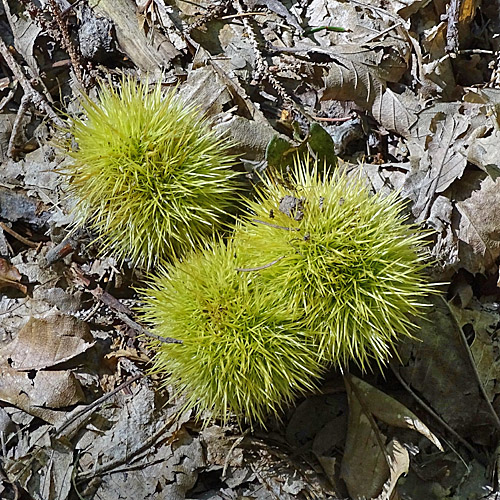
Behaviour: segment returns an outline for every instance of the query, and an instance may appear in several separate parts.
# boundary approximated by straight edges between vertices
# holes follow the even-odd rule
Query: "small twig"
[[[177,420],[178,417],[175,413],[159,430],[148,438],[146,440],[141,446],[127,454],[121,458],[104,463],[99,466],[88,471],[77,474],[77,483],[79,484],[91,478],[108,473],[117,473],[125,469],[118,469],[119,466],[124,464],[128,465],[127,470],[134,470],[137,466],[131,465],[135,462],[143,458],[150,448],[156,443],[163,433],[171,427],[173,423]],[[138,465],[140,467],[144,466]]]
[[[94,305],[90,311],[83,317],[83,321],[87,323],[88,323],[101,306],[99,302],[97,300]]]
[[[58,244],[54,247],[49,250],[45,256],[45,262],[41,263],[41,267],[45,268],[49,266],[62,259],[71,253],[77,250],[79,239],[82,235],[82,231],[78,230],[79,231],[72,232],[67,236]]]
[[[265,225],[271,227],[279,229],[281,229],[289,231],[299,231],[299,228],[297,228],[282,226],[271,223],[264,221],[256,219],[252,219],[252,223],[253,222]]]
[[[16,148],[15,144],[20,131],[22,120],[25,114],[29,107],[29,98],[27,94],[24,94],[21,99],[21,100],[16,116],[12,129],[8,145],[7,155],[10,159],[14,157],[14,152]]]
[[[0,101],[0,112],[4,109],[7,104],[11,101],[15,94],[17,89],[17,84],[12,88],[11,88],[7,95]]]
[[[473,54],[471,55],[478,54],[483,54],[490,55],[494,56],[497,55],[497,52],[491,50],[481,49],[463,49],[458,51],[455,53],[459,55],[464,55]],[[455,54],[449,54],[449,58],[450,57],[454,58]]]
[[[448,424],[428,405],[418,396],[404,380],[395,367],[390,363],[389,365],[393,373],[399,382],[421,407],[433,418],[448,432],[458,440],[476,459],[481,462],[481,458],[476,450],[461,436]]]
[[[101,397],[95,401],[73,415],[65,421],[58,427],[56,427],[54,432],[55,436],[59,435],[68,427],[74,422],[90,411],[99,406],[107,400],[122,390],[130,385],[134,382],[142,378],[145,375],[139,374],[129,379],[121,384],[113,390],[105,394]]]
[[[61,10],[61,15],[62,17],[66,17],[66,15],[78,6],[82,1],[83,0],[76,0],[74,3],[62,11]]]
[[[35,447],[37,443],[47,435],[52,435],[55,437],[59,435],[72,424],[80,419],[89,412],[104,403],[105,401],[144,376],[145,375],[139,374],[132,377],[118,386],[113,390],[107,393],[92,403],[77,411],[75,409],[73,414],[58,426],[57,425],[47,430],[40,435],[38,437],[32,445]],[[17,474],[18,478],[22,477],[24,473],[28,470],[33,460],[36,460],[36,453],[32,458]]]
[[[265,265],[253,268],[236,268],[236,271],[243,272],[250,272],[262,270],[270,267],[278,262],[284,258],[286,256],[282,256],[277,259]]]
[[[55,0],[48,0],[53,14],[60,31],[64,47],[68,53],[69,57],[70,57],[75,74],[79,82],[85,87],[85,84],[82,71],[83,65],[81,56],[72,41],[69,34],[67,24],[63,16],[61,9]]]
[[[9,50],[2,38],[0,36],[0,54],[3,58],[17,80],[21,85],[27,98],[34,106],[37,109],[48,116],[57,127],[64,128],[66,127],[65,122],[59,118],[43,96],[36,90],[33,87],[26,77],[23,71]]]
[[[15,238],[22,243],[32,248],[38,248],[39,245],[27,239],[20,235],[4,223],[0,221],[0,228]]]
[[[239,444],[243,441],[250,431],[248,428],[247,430],[245,430],[243,434],[236,439],[228,452],[224,461],[224,465],[221,477],[222,481],[226,479],[226,474],[229,463],[229,461],[234,450]]]
[[[265,12],[242,12],[240,13],[221,17],[220,19],[222,20],[226,20],[244,17],[248,17],[260,15],[269,15]]]
[[[140,334],[153,338],[161,342],[166,343],[182,344],[183,342],[180,340],[169,337],[165,337],[157,335],[148,331],[129,317],[132,313],[129,309],[110,294],[86,277],[80,267],[73,262],[71,269],[73,273],[74,281],[84,287],[97,299],[112,309],[120,320],[132,329]]]
[[[311,117],[318,121],[327,122],[344,122],[356,119],[353,117],[334,118],[322,117],[314,116],[314,115]]]

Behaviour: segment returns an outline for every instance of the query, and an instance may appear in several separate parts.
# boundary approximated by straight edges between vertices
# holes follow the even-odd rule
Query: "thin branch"
[[[182,344],[182,341],[171,337],[163,337],[150,332],[145,329],[139,324],[134,321],[129,317],[132,313],[129,309],[114,297],[99,286],[91,281],[74,262],[71,268],[74,277],[74,281],[87,289],[93,296],[104,304],[111,308],[119,319],[133,330],[140,334],[153,338],[163,343],[167,343]]]
[[[32,248],[38,248],[40,245],[27,239],[20,235],[4,223],[0,221],[0,228],[15,238],[22,243]]]
[[[253,268],[236,268],[236,271],[243,272],[250,272],[257,271],[268,268],[275,264],[284,258],[286,256],[282,256],[277,259],[265,265]]]
[[[2,38],[0,36],[0,54],[3,58],[15,77],[22,87],[28,100],[41,112],[47,115],[50,120],[57,126],[64,129],[66,126],[65,122],[60,118],[57,115],[48,103],[46,99],[36,90],[33,87],[25,75],[21,67],[17,62],[9,50]]]
[[[82,70],[83,68],[83,64],[81,56],[77,48],[71,39],[68,30],[67,21],[63,19],[63,15],[59,6],[55,0],[48,0],[54,17],[61,34],[64,47],[70,57],[75,74],[79,82],[84,86],[85,86]]]
[[[74,422],[95,408],[103,404],[107,400],[122,390],[130,385],[134,382],[144,377],[142,374],[138,374],[129,379],[121,384],[113,390],[105,394],[101,397],[77,412],[72,415],[59,426],[55,428],[55,436],[59,435],[68,427]]]
[[[252,223],[253,222],[265,225],[271,227],[279,229],[281,229],[289,231],[299,231],[299,228],[297,228],[282,226],[271,223],[264,221],[256,219],[252,219]]]
[[[77,473],[76,480],[78,484],[100,475],[103,475],[107,473],[116,473],[125,471],[136,470],[145,466],[141,464],[132,465],[142,459],[143,459],[150,449],[169,428],[174,424],[178,417],[175,413],[172,417],[170,417],[160,429],[152,435],[147,438],[137,449],[132,449],[131,451],[120,458],[106,462],[88,471]],[[122,465],[127,465],[127,467],[118,468]]]
[[[16,116],[12,129],[8,145],[7,154],[8,158],[13,158],[15,153],[17,137],[19,136],[22,120],[25,114],[29,107],[29,96],[26,94],[24,94],[21,99],[21,100]]]
[[[76,428],[70,430],[65,433],[66,437],[77,432],[79,425],[79,421],[81,421],[83,416],[87,414],[92,410],[99,406],[111,397],[130,385],[134,382],[144,377],[144,374],[138,374],[125,381],[113,390],[105,394],[92,403],[82,408],[75,409],[65,421],[58,425],[54,425],[52,428],[48,429],[38,436],[32,445],[36,450],[33,456],[24,466],[21,470],[17,471],[16,480],[23,476],[30,467],[34,460],[36,460],[40,452],[44,452],[42,447],[36,448],[37,443],[41,441],[46,435],[58,436],[71,425],[76,422],[77,422]]]
[[[13,88],[10,89],[8,93],[0,102],[0,112],[4,109],[7,104],[11,101],[15,94],[17,89],[17,84],[15,84]],[[8,78],[9,77],[5,78],[8,79]]]
[[[399,382],[421,407],[433,418],[448,432],[458,440],[473,456],[481,462],[481,458],[478,452],[461,436],[448,424],[427,404],[417,395],[405,381],[391,362],[389,365],[393,373]]]

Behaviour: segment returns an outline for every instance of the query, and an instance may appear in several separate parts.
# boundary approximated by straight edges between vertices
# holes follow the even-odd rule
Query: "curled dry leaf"
[[[407,473],[409,469],[409,465],[410,461],[408,452],[399,441],[394,439],[387,446],[387,456],[390,472],[390,477],[383,487],[382,492],[375,500],[390,500],[398,480],[400,476]]]
[[[6,402],[50,423],[58,422],[58,413],[52,410],[68,407],[83,401],[84,397],[81,385],[72,373],[68,371],[40,371],[33,374],[15,370],[6,363],[0,366],[0,400]]]
[[[351,497],[355,499],[374,498],[380,494],[388,479],[392,479],[396,472],[393,468],[394,459],[386,449],[385,442],[386,438],[381,432],[376,424],[375,418],[393,426],[411,429],[415,430],[425,436],[443,452],[442,446],[437,438],[418,417],[402,404],[360,379],[351,375],[346,375],[345,380],[349,404],[349,414],[348,429],[344,454],[341,466],[341,473]]]
[[[396,369],[404,381],[417,393],[425,395],[426,403],[451,427],[464,438],[475,444],[486,445],[494,439],[496,420],[483,397],[477,376],[460,335],[460,318],[455,318],[453,310],[443,297],[428,297],[428,301],[432,306],[428,308],[425,319],[418,319],[419,330],[418,339],[399,344],[397,351],[402,363]]]
[[[67,361],[84,352],[95,344],[87,323],[68,315],[54,314],[45,319],[31,318],[25,326],[20,330],[16,339],[0,351],[0,358],[8,358],[11,367],[20,370],[38,370],[48,368]]]
[[[25,285],[21,284],[20,281],[22,277],[20,273],[17,268],[8,262],[4,259],[0,258],[0,288],[11,287],[16,288],[26,295],[27,289]]]
[[[456,203],[460,218],[458,233],[460,241],[460,259],[462,266],[472,273],[483,272],[491,269],[500,254],[499,216],[497,211],[491,207],[497,207],[500,201],[500,179],[493,180],[489,175],[481,181],[479,190],[474,190],[468,198]]]
[[[402,404],[391,397],[362,380],[351,375],[349,378],[349,382],[354,389],[356,395],[362,403],[364,408],[368,410],[373,416],[389,425],[396,427],[412,429],[420,433],[431,441],[439,450],[444,451],[438,439],[417,416]]]

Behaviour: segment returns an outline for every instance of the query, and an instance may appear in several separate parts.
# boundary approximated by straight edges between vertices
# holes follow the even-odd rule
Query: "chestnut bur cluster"
[[[243,214],[224,238],[217,232],[228,222],[227,214],[240,198],[235,177],[235,158],[229,152],[231,143],[217,136],[194,106],[186,104],[175,92],[124,78],[119,91],[103,84],[97,101],[83,99],[83,117],[71,119],[72,133],[78,146],[69,169],[71,194],[78,200],[75,210],[78,225],[91,226],[106,251],[151,270],[148,286],[140,290],[142,317],[157,336],[178,338],[182,344],[167,344],[155,339],[148,342],[155,354],[150,372],[158,374],[175,394],[183,394],[184,409],[192,409],[197,417],[210,417],[265,426],[269,414],[278,415],[299,396],[316,390],[323,374],[330,366],[343,370],[352,362],[364,370],[387,362],[397,341],[415,333],[414,318],[422,313],[424,297],[435,290],[426,280],[425,232],[408,222],[399,194],[371,195],[360,175],[348,175],[300,157],[289,170],[268,177],[264,173],[253,198],[244,201]]]

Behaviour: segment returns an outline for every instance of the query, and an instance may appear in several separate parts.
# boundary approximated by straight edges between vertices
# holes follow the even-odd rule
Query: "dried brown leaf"
[[[403,342],[397,347],[403,364],[396,368],[406,383],[419,394],[425,395],[425,400],[443,419],[450,426],[463,437],[477,443],[488,445],[495,431],[496,423],[481,393],[478,381],[462,341],[458,325],[446,301],[441,297],[430,297],[428,300],[432,307],[428,307],[424,318],[416,320],[420,327],[417,340]]]
[[[99,15],[110,19],[114,24],[118,41],[120,48],[142,71],[155,73],[154,72],[159,70],[167,63],[181,54],[164,34],[155,29],[154,32],[154,44],[150,41],[138,22],[136,15],[136,10],[134,2],[130,2],[126,0],[92,0],[89,4]]]
[[[438,439],[417,416],[402,404],[386,394],[362,380],[351,375],[350,378],[350,383],[356,390],[356,394],[362,403],[363,407],[378,419],[392,426],[410,429],[414,430],[426,437],[439,449],[444,451]]]
[[[375,498],[380,492],[389,475],[389,469],[385,455],[384,445],[386,438],[380,431],[369,414],[363,409],[363,404],[356,391],[350,383],[351,378],[346,376],[346,386],[349,404],[348,431],[341,466],[341,477],[345,481],[350,497],[356,499]]]
[[[17,268],[2,258],[0,258],[0,288],[11,287],[16,288],[26,295],[27,289],[25,285],[21,284],[20,281],[22,277],[20,273]]]
[[[382,493],[378,496],[376,500],[389,500],[391,499],[398,480],[400,476],[408,472],[410,463],[409,455],[408,451],[404,448],[400,442],[396,440],[392,440],[387,446],[387,457],[389,462],[390,476],[389,480],[383,485]]]
[[[34,373],[20,372],[12,368],[7,364],[1,364],[0,369],[0,400],[20,408],[30,414],[43,419],[50,423],[55,423],[58,419],[58,414],[54,410],[71,406],[85,399],[80,384],[72,373],[68,371],[39,371]]]
[[[419,119],[413,131],[415,138],[408,144],[416,166],[408,176],[405,182],[405,189],[415,201],[412,210],[417,220],[427,219],[436,196],[446,190],[454,181],[462,176],[467,164],[467,158],[459,151],[465,142],[470,126],[469,120],[464,116],[458,114],[454,116],[440,111],[436,112],[428,122],[430,116],[427,110]]]
[[[355,45],[339,45],[319,52],[327,54],[332,60],[329,70],[324,79],[324,88],[322,99],[347,100],[352,101],[370,111],[375,101],[385,89],[386,82],[397,82],[407,69],[407,62],[410,52],[408,43],[402,43],[400,39],[389,38],[379,43],[365,43],[361,41]]]
[[[345,379],[349,405],[349,413],[348,430],[344,454],[341,467],[342,477],[346,483],[351,498],[374,498],[381,493],[383,487],[389,477],[392,481],[394,475],[401,472],[404,467],[399,464],[392,471],[389,466],[394,464],[394,458],[386,451],[385,444],[386,439],[377,426],[374,417],[390,425],[415,430],[425,436],[442,451],[441,445],[438,439],[425,425],[421,420],[403,405],[386,394],[353,375],[346,375]]]
[[[500,206],[500,179],[494,180],[488,176],[481,181],[479,189],[473,191],[469,197],[455,204],[461,216],[457,233],[461,241],[460,250],[461,265],[471,273],[484,272],[492,268],[495,264],[496,259],[500,256],[500,216],[494,208]]]
[[[484,138],[476,135],[469,145],[467,152],[467,160],[489,174],[492,178],[497,178],[500,172],[500,157],[498,153],[498,145],[500,142],[500,130],[485,129],[492,133]]]
[[[378,94],[373,104],[372,113],[374,117],[384,128],[395,132],[405,137],[409,136],[411,127],[417,120],[417,113],[419,106],[418,102],[415,96],[408,90],[400,94],[395,93],[391,89],[387,89],[382,93]]]
[[[11,367],[20,370],[38,370],[48,368],[67,361],[84,352],[95,344],[87,323],[68,315],[55,314],[45,319],[31,318],[28,322],[19,332],[17,337],[7,346],[0,351],[0,359],[8,357]]]
[[[16,460],[7,460],[5,467],[6,472],[12,482],[18,482],[30,495],[33,500],[63,500],[67,499],[71,489],[74,464],[74,451],[70,444],[59,440],[53,440],[51,447],[36,447],[35,451]]]
[[[497,379],[500,372],[500,359],[495,339],[497,330],[496,326],[500,321],[500,314],[495,311],[489,310],[473,302],[473,309],[466,309],[449,305],[450,309],[461,327],[465,325],[470,325],[474,330],[474,339],[470,348],[472,353],[481,382],[490,401],[493,402],[497,394],[500,393],[500,380]]]

